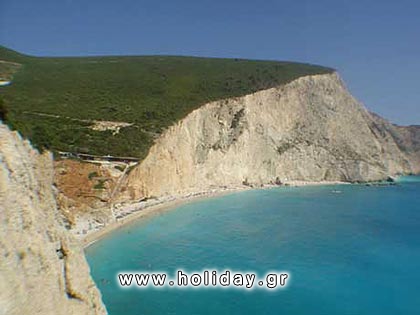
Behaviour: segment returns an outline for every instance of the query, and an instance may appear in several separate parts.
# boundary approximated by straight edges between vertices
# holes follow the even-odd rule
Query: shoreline
[[[231,194],[244,191],[290,187],[319,186],[338,185],[352,184],[348,182],[332,181],[313,182],[299,181],[291,181],[284,185],[266,185],[259,187],[242,186],[216,189],[182,195],[157,198],[151,205],[141,204],[143,202],[133,202],[125,204],[120,208],[123,209],[123,214],[118,214],[122,218],[117,218],[110,223],[105,225],[101,228],[92,230],[85,235],[80,237],[78,237],[84,250],[91,245],[113,232],[135,221],[142,220],[165,212],[192,201],[197,201]],[[126,210],[124,214],[124,209]]]
[[[233,188],[230,188],[218,190],[212,190],[184,195],[166,197],[167,200],[159,200],[159,197],[156,203],[151,205],[145,205],[141,207],[141,202],[136,202],[128,203],[125,208],[140,206],[136,209],[128,212],[128,213],[112,222],[99,229],[92,231],[79,239],[84,249],[88,247],[109,234],[133,222],[149,218],[153,216],[158,215],[182,205],[186,204],[189,202],[203,200],[222,196],[244,191],[248,191],[254,189],[249,187],[237,187]]]

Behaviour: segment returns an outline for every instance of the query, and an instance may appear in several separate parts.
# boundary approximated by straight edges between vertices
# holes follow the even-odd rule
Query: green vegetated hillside
[[[56,150],[88,152],[92,154],[108,154],[143,158],[147,153],[155,138],[167,127],[186,116],[191,111],[210,101],[243,95],[289,82],[301,76],[313,74],[330,73],[333,69],[312,65],[286,62],[168,56],[116,56],[75,58],[71,57],[53,58],[26,56],[0,46],[0,60],[18,63],[22,65],[14,70],[12,85],[0,88],[8,114],[8,123],[39,147],[44,147]],[[116,134],[111,131],[96,131],[91,129],[92,120],[101,120],[133,123]]]

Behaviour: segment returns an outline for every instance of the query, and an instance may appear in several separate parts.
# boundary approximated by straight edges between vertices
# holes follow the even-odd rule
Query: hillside
[[[167,128],[186,116],[193,110],[211,101],[241,96],[290,82],[299,77],[316,74],[331,73],[333,69],[312,65],[286,62],[166,56],[120,56],[73,58],[55,58],[33,57],[20,54],[4,47],[0,47],[0,60],[21,64],[19,68],[13,70],[13,80],[12,84],[0,90],[8,111],[8,123],[32,141],[35,146],[64,151],[80,151],[95,154],[127,155],[144,158],[155,139]],[[131,123],[130,125],[116,128],[93,128],[94,120]],[[0,77],[5,69],[0,67]]]

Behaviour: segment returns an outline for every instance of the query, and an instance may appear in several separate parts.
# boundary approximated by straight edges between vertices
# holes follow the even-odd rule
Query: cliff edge
[[[419,132],[395,126],[371,113],[350,94],[337,73],[301,77],[287,84],[248,95],[209,103],[190,113],[187,117],[168,129],[156,142],[145,159],[131,172],[121,193],[121,199],[133,199],[201,191],[214,187],[245,185],[259,186],[266,184],[277,184],[295,181],[330,181],[359,182],[382,180],[391,175],[419,172],[419,145],[409,133]]]
[[[33,314],[106,314],[100,295],[89,274],[89,269],[82,249],[70,234],[65,230],[61,215],[57,209],[52,187],[53,174],[52,157],[48,154],[41,155],[30,146],[29,142],[23,140],[16,132],[12,132],[0,122],[0,314],[14,315]]]

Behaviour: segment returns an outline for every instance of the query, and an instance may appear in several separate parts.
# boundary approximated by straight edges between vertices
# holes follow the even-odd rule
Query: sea
[[[133,222],[111,233],[86,249],[86,254],[93,278],[101,292],[104,303],[110,315],[142,315],[249,314],[304,314],[377,315],[420,314],[420,177],[400,177],[395,185],[337,185],[290,187],[244,191],[202,200],[192,201],[152,217]],[[271,289],[256,287],[248,289],[206,287],[182,288],[175,286],[138,288],[134,285],[126,289],[120,286],[117,275],[122,272],[165,272],[171,276],[178,270],[189,272],[208,270],[254,272],[262,277],[269,271],[288,271],[287,285]]]

